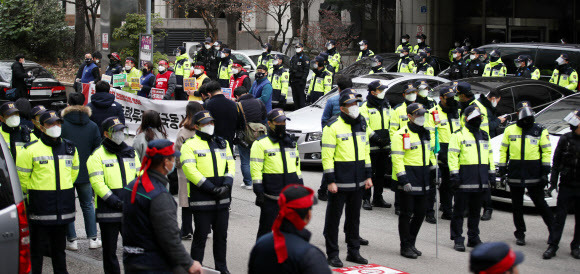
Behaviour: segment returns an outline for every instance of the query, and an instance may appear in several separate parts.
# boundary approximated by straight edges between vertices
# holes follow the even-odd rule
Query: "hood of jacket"
[[[90,117],[92,113],[90,108],[86,106],[69,106],[62,110],[61,115],[63,119],[71,123],[79,125],[83,125],[87,124],[90,120],[89,117]]]
[[[105,92],[99,92],[94,94],[91,98],[91,102],[95,107],[100,108],[108,108],[114,103],[115,95]]]

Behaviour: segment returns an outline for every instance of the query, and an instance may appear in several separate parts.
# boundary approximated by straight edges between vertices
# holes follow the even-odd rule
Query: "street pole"
[[[146,33],[150,35],[152,34],[151,31],[151,1],[153,0],[146,0]]]

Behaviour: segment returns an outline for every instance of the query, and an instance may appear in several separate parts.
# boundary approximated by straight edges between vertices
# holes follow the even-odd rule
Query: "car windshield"
[[[312,105],[314,105],[321,108],[324,108],[328,100],[332,97],[337,94],[338,87],[334,87],[330,92],[323,96]],[[363,96],[363,98],[366,98],[367,93],[368,93],[366,84],[356,83],[354,83],[352,89]]]
[[[368,74],[370,75],[361,76],[364,78],[370,78],[380,80],[391,80],[402,77],[402,75],[390,74]]]
[[[3,66],[1,67],[0,68],[0,78],[5,81],[8,82],[10,82],[11,76],[11,72],[10,67]]]
[[[32,71],[33,76],[36,78],[46,78],[55,79],[53,75],[45,69],[41,67],[37,66],[32,67],[28,66],[23,67],[27,73]],[[0,67],[0,75],[3,80],[7,82],[11,81],[12,74],[11,69],[10,67]]]
[[[577,109],[580,104],[580,93],[566,98],[561,100],[545,109],[541,113],[536,116],[536,122],[540,123],[547,129],[550,134],[556,135],[560,135],[565,133],[569,131],[569,124],[562,119],[567,116],[571,112],[576,109]]]

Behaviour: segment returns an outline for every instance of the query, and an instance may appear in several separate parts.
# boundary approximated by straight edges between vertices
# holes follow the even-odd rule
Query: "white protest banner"
[[[161,119],[170,140],[175,141],[179,128],[179,124],[186,116],[186,106],[189,101],[158,100],[154,100],[143,97],[117,89],[111,88],[110,93],[115,95],[115,101],[120,104],[121,104],[124,110],[125,123],[128,127],[128,134],[135,135],[141,123],[143,112],[147,110],[154,110],[160,113]],[[87,102],[91,102],[91,97],[95,92],[94,85],[83,84],[83,92],[87,98]]]

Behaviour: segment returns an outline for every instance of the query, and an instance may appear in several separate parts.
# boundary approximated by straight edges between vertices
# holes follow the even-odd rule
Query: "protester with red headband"
[[[174,93],[176,86],[177,81],[175,73],[169,69],[169,63],[165,60],[160,60],[158,64],[158,73],[156,76],[155,84],[155,88],[162,89],[165,91],[164,100],[174,100]]]
[[[188,91],[189,98],[187,99],[190,101],[202,101],[202,98],[200,94],[199,89],[202,85],[209,83],[211,81],[207,74],[206,75],[204,64],[201,62],[196,62],[194,65],[193,69],[191,71],[190,78],[193,77],[196,79],[194,91]]]
[[[500,242],[490,242],[478,245],[470,254],[470,272],[477,274],[515,274],[519,273],[517,266],[524,261],[524,254],[520,251],[513,251],[506,243]]]
[[[244,67],[243,69],[243,63],[239,61],[235,61],[233,64],[232,69],[231,68],[232,75],[230,78],[230,82],[229,86],[233,92],[236,88],[241,86],[245,87],[248,92],[251,88],[251,84],[252,86],[251,80],[247,71]]]
[[[253,274],[270,273],[283,273],[290,274],[294,273],[309,274],[323,274],[331,272],[326,262],[324,253],[318,248],[309,243],[311,233],[305,227],[312,218],[312,206],[317,202],[312,189],[301,185],[289,185],[282,190],[279,197],[278,203],[280,210],[271,232],[261,237],[251,251],[248,272]]]
[[[175,169],[175,157],[180,157],[180,152],[174,150],[174,145],[171,141],[164,139],[157,139],[149,143],[142,161],[140,176],[124,187],[125,191],[119,194],[123,202],[122,237],[123,241],[123,257],[124,269],[126,273],[171,273],[175,270],[181,268],[189,273],[201,273],[201,267],[200,263],[192,259],[181,242],[180,231],[177,221],[177,205],[167,188],[169,182],[167,175]]]

